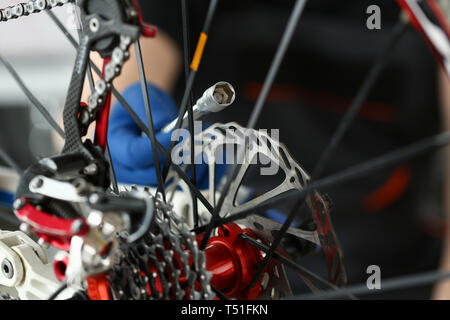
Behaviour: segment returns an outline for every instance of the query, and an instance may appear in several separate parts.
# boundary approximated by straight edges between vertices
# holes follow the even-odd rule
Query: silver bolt
[[[91,32],[95,33],[98,32],[100,24],[99,20],[96,18],[92,18],[89,22],[89,27],[91,31]]]
[[[19,227],[20,230],[25,233],[28,234],[30,233],[30,226],[26,223],[21,223]]]
[[[5,258],[2,262],[1,265],[1,269],[3,276],[9,279],[13,278],[14,274],[14,269],[12,264],[9,260]]]
[[[75,220],[71,225],[71,231],[74,235],[75,234],[79,233],[82,229],[84,225],[84,223],[80,220]]]
[[[14,200],[13,207],[15,210],[19,210],[23,208],[24,207],[26,203],[23,199],[19,198],[18,198]]]
[[[90,194],[89,201],[91,204],[95,204],[99,202],[100,198],[98,194],[95,193],[91,195]]]
[[[129,10],[129,15],[132,17],[134,17],[138,15],[137,11],[133,9]]]
[[[97,174],[98,170],[98,168],[96,164],[94,162],[83,168],[83,173],[87,175],[93,175]]]
[[[57,165],[56,164],[52,159],[48,158],[44,158],[40,160],[39,159],[39,164],[43,165],[45,168],[51,170],[52,172],[56,172],[58,169]]]

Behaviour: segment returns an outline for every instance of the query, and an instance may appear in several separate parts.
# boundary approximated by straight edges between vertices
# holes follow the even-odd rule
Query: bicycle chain
[[[104,104],[106,96],[111,90],[113,80],[120,74],[122,66],[129,59],[129,48],[131,44],[131,38],[123,35],[120,38],[120,46],[113,48],[111,59],[105,66],[103,75],[94,85],[94,90],[88,98],[87,103],[87,110],[89,113],[89,119],[81,113],[81,123],[83,126],[87,126],[94,120],[96,112]]]
[[[205,253],[198,248],[194,233],[190,232],[185,222],[174,214],[172,207],[155,198],[155,219],[152,230],[141,240],[135,244],[122,243],[121,253],[118,262],[107,275],[111,290],[114,299],[133,299],[137,300],[146,299],[154,300],[165,299],[175,299],[208,300],[214,298],[214,294],[210,285],[211,274],[206,270]],[[180,282],[180,276],[183,277],[183,283]],[[195,285],[199,284],[199,290]]]
[[[41,12],[42,11],[64,5],[68,3],[73,3],[77,0],[30,0],[30,1],[10,6],[0,10],[0,22],[4,22],[15,19],[32,14]]]

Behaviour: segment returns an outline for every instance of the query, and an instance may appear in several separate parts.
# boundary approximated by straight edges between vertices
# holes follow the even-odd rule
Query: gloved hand
[[[122,183],[152,186],[157,186],[157,180],[150,140],[147,135],[143,134],[138,126],[120,103],[116,103],[112,110],[109,122],[108,139],[111,152],[111,156],[118,181]],[[168,150],[171,140],[172,132],[166,133],[159,132],[163,127],[177,117],[177,113],[175,103],[171,97],[162,90],[151,84],[148,84],[148,89],[155,131],[157,140]],[[123,96],[142,121],[148,126],[144,102],[141,90],[141,85],[138,83],[131,86],[124,92]],[[198,186],[205,189],[208,185],[208,173],[206,164],[196,165]],[[159,151],[159,156],[161,164],[161,171],[165,159]]]

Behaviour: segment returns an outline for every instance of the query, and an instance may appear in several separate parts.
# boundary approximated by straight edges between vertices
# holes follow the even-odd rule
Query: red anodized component
[[[155,37],[157,33],[157,27],[149,24],[146,24],[143,20],[142,12],[139,4],[137,0],[133,0],[133,3],[138,13],[139,22],[140,22],[142,28],[141,32],[144,37],[151,38]]]
[[[69,254],[65,252],[61,251],[60,251],[55,257],[53,261],[53,267],[56,278],[61,282],[65,280],[66,278],[65,272],[69,263]]]
[[[107,141],[107,137],[109,118],[111,106],[111,92],[112,91],[108,92],[104,106],[99,110],[97,118],[95,133],[95,143],[102,148],[104,153],[106,147]],[[101,77],[103,78],[106,65],[111,61],[110,57],[104,58]]]
[[[87,279],[88,289],[87,293],[88,293],[89,298],[92,300],[110,300],[109,287],[105,274],[101,274],[99,275],[93,276]]]
[[[256,284],[246,295],[242,294],[251,281],[256,269],[256,265],[263,260],[261,252],[239,236],[244,233],[254,236],[250,230],[242,230],[236,223],[231,223],[219,228],[218,235],[209,239],[208,244],[205,249],[206,261],[206,268],[212,274],[211,284],[216,288],[224,293],[228,298],[248,299],[252,300],[258,297],[262,290],[260,283]]]
[[[241,238],[239,234],[246,233],[253,237],[253,233],[249,230],[242,230],[237,224],[231,223],[223,226],[219,231],[218,235],[209,239],[207,247],[205,248],[206,264],[206,269],[211,273],[212,277],[210,283],[217,289],[224,293],[228,298],[247,299],[252,300],[257,298],[262,293],[261,281],[258,282],[248,293],[244,295],[244,291],[250,282],[256,270],[256,265],[263,260],[261,252]],[[88,296],[93,300],[97,299],[106,300],[110,299],[110,295],[105,293],[105,287],[107,283],[105,276],[98,275],[88,279]],[[156,284],[156,289],[162,293],[161,283],[157,279]],[[186,279],[182,274],[179,279],[182,286]],[[151,271],[155,271],[154,266],[149,266]],[[201,234],[196,241],[200,243]],[[147,287],[148,294],[151,294],[150,288]],[[176,254],[173,259],[177,260]]]
[[[60,249],[68,251],[70,248],[70,242],[72,237],[76,235],[83,235],[87,230],[87,226],[84,219],[80,218],[68,220],[51,215],[39,210],[30,204],[23,198],[22,200],[25,202],[24,206],[16,211],[16,216],[23,222],[27,223],[33,232],[43,240],[53,246]]]

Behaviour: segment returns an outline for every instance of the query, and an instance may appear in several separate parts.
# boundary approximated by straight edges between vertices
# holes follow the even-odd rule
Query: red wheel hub
[[[236,224],[232,223],[223,226],[223,229],[219,228],[219,232],[217,236],[211,238],[205,250],[206,258],[206,268],[212,275],[211,284],[230,298],[247,299],[256,299],[262,290],[259,282],[245,296],[243,293],[250,282],[255,272],[255,268],[258,263],[262,261],[262,253],[239,236],[244,232],[254,237],[253,233],[249,230],[243,230]]]

